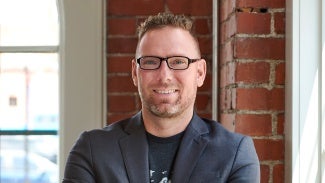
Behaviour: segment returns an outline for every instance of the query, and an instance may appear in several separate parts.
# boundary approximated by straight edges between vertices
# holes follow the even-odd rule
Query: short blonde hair
[[[139,25],[137,29],[138,37],[138,41],[140,42],[145,33],[151,30],[162,28],[168,26],[176,27],[177,28],[181,28],[187,31],[191,34],[193,38],[196,43],[196,46],[199,53],[200,54],[199,44],[196,36],[194,32],[193,24],[193,20],[189,17],[182,14],[183,15],[175,15],[171,13],[167,13],[166,12],[162,13],[158,13],[158,14],[153,16],[149,16],[144,22]]]
[[[181,28],[190,32],[193,36],[194,38],[193,27],[193,21],[191,18],[184,15],[176,15],[169,13],[160,13],[154,16],[150,16],[142,23],[140,25],[137,30],[139,41],[147,31],[154,29],[161,28],[167,26],[172,26]]]

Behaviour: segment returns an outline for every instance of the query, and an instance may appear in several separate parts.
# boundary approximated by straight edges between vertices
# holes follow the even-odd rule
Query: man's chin
[[[164,107],[160,106],[160,107],[155,106],[151,106],[150,108],[150,112],[154,115],[158,117],[165,118],[171,118],[177,116],[179,113],[178,109],[174,106],[169,106],[170,105],[166,106],[162,106]]]

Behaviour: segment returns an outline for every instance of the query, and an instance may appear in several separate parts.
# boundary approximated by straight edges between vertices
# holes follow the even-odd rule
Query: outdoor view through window
[[[47,183],[58,182],[58,171],[57,156],[58,152],[59,108],[59,60],[58,52],[59,42],[59,26],[57,5],[55,0],[0,0],[0,182],[13,183],[13,182],[36,183]]]

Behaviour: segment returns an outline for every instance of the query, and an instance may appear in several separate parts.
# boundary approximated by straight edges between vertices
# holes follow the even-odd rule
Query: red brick
[[[255,7],[266,8],[264,7],[271,8],[285,8],[285,0],[237,0],[236,2],[236,6],[239,7]]]
[[[108,21],[107,30],[109,35],[135,35],[136,33],[136,19],[134,18],[116,18],[112,17],[108,19]]]
[[[269,183],[270,173],[270,167],[267,165],[261,165],[260,168],[261,179],[260,182],[263,183]]]
[[[277,134],[280,135],[284,135],[284,124],[285,120],[284,115],[283,113],[279,114],[278,113],[277,120]]]
[[[254,142],[257,153],[260,161],[283,161],[284,159],[284,141],[280,139],[279,140],[267,139],[254,139]]]
[[[272,90],[262,89],[256,92],[252,87],[248,92],[241,93],[246,88],[232,88],[236,77],[243,71],[235,70],[234,58],[253,59],[267,59],[284,60],[284,46],[285,38],[245,38],[236,36],[237,33],[254,34],[269,34],[264,31],[270,31],[270,25],[266,24],[270,12],[253,14],[250,20],[236,19],[235,9],[243,7],[262,8],[268,9],[273,8],[285,8],[285,0],[221,0],[219,4],[219,44],[219,67],[223,69],[220,73],[224,72],[224,76],[219,76],[218,87],[221,87],[218,100],[220,122],[231,131],[235,130],[233,123],[237,120],[236,130],[249,134],[256,134],[255,143],[261,162],[261,182],[280,181],[285,179],[277,172],[282,170],[276,164],[272,172],[268,160],[283,162],[284,146],[282,140],[263,139],[270,135],[269,118],[264,121],[261,116],[268,115],[252,115],[248,117],[243,114],[238,114],[237,109],[277,111],[284,110],[284,89],[278,88]],[[198,114],[203,117],[211,118],[211,93],[212,83],[211,61],[212,49],[212,13],[212,0],[182,0],[178,1],[170,0],[108,0],[107,5],[107,47],[108,55],[107,68],[108,74],[107,83],[108,97],[118,94],[122,98],[132,97],[130,109],[118,109],[120,100],[114,99],[116,103],[108,103],[107,119],[109,123],[129,117],[140,110],[141,105],[138,96],[133,96],[138,91],[133,84],[130,74],[131,60],[134,54],[136,46],[135,26],[142,22],[146,16],[169,10],[174,13],[183,13],[191,15],[195,21],[195,30],[199,37],[202,51],[202,56],[210,58],[207,78],[203,87],[199,88],[197,102]],[[284,20],[285,12],[274,12],[274,34],[284,34]],[[253,68],[260,68],[256,66],[239,65],[250,68],[255,72],[238,78],[238,82],[244,80],[248,83],[260,83],[258,71]],[[275,85],[284,85],[284,63],[278,63],[275,69]],[[277,135],[283,135],[284,117],[283,111],[277,117],[276,129]],[[253,126],[239,127],[248,123]],[[269,72],[262,77],[264,82]],[[248,25],[253,27],[241,27]],[[120,66],[120,62],[126,63]],[[265,123],[265,126],[258,126]]]
[[[205,59],[207,66],[207,74],[212,74],[212,55],[210,54],[208,55],[201,55],[201,58]]]
[[[123,38],[117,37],[119,38],[108,38],[107,45],[108,54],[109,53],[127,53],[134,54],[136,49],[137,42],[137,38]]]
[[[255,83],[264,83],[269,81],[270,69],[270,64],[265,62],[251,62],[247,63],[238,63],[236,67],[236,82]]]
[[[108,16],[109,15],[122,15],[124,16],[129,15],[133,15],[137,16],[142,15],[151,15],[156,14],[159,12],[163,12],[164,10],[164,0],[108,0],[107,7]]]
[[[200,87],[198,88],[198,92],[208,92],[206,91],[210,92],[212,87],[212,76],[211,74],[207,74],[205,78],[204,84]]]
[[[267,114],[262,114],[258,115],[254,114],[237,114],[236,117],[236,132],[252,136],[268,136],[272,134],[272,120],[271,115]]]
[[[285,32],[285,14],[284,12],[280,12],[278,13],[274,13],[274,29],[275,33],[280,34],[284,34]]]
[[[222,113],[220,116],[221,119],[220,120],[221,124],[227,129],[230,131],[234,132],[235,130],[235,113]]]
[[[212,52],[212,37],[210,36],[206,37],[208,36],[203,36],[205,37],[198,37],[198,40],[200,48],[201,54],[204,55],[211,54]]]
[[[107,124],[111,124],[120,120],[128,118],[132,116],[132,114],[133,116],[135,112],[133,113],[112,113],[107,115]]]
[[[193,16],[211,16],[212,14],[212,0],[176,0],[178,1],[172,0],[166,0],[166,4],[169,10],[174,13],[177,14],[185,14]]]
[[[212,30],[212,22],[211,18],[198,18],[194,20],[195,32],[196,34],[201,35],[207,35],[211,36]]]
[[[219,79],[220,77],[219,87],[224,88],[226,85],[227,87],[227,75],[228,77],[227,72],[227,65],[222,65],[219,70]]]
[[[108,60],[106,66],[107,64],[107,72],[110,73],[131,73],[132,66],[131,61],[134,58],[130,56],[108,56]]]
[[[220,1],[219,5],[220,15],[219,13],[220,17],[219,20],[222,22],[226,20],[234,11],[236,6],[236,0],[222,0],[224,1]]]
[[[222,66],[220,70],[220,87],[224,87],[235,83],[235,63],[231,62],[229,63],[228,63]]]
[[[273,183],[284,183],[284,174],[285,170],[284,169],[284,165],[282,164],[278,164],[274,166],[273,169]]]
[[[220,61],[219,65],[222,65],[226,63],[226,62],[230,62],[233,61],[234,57],[233,43],[233,39],[229,41],[222,45],[220,45],[220,52],[219,61]]]
[[[119,92],[137,92],[137,88],[133,85],[133,82],[131,76],[109,76],[107,82],[107,89],[108,93]]]
[[[221,23],[220,30],[220,44],[225,44],[225,42],[227,42],[235,35],[237,30],[236,25],[236,16],[234,15],[230,17],[229,20],[225,21],[226,22]]]
[[[280,85],[284,85],[285,83],[285,63],[281,63],[277,65],[275,71],[275,84]]]
[[[211,99],[210,95],[204,94],[197,94],[196,100],[195,107],[197,111],[211,111]]]
[[[238,38],[236,39],[235,48],[235,58],[252,59],[285,59],[285,39],[283,38]]]
[[[212,116],[211,112],[197,112],[198,115],[203,118],[210,119],[212,118]]]
[[[284,88],[275,88],[271,90],[268,90],[264,88],[237,88],[236,91],[236,108],[240,110],[284,110]]]
[[[120,95],[116,96],[108,96],[108,110],[113,113],[116,112],[132,112],[136,110],[136,100],[134,96],[131,96]]]
[[[241,13],[236,13],[237,17],[237,33],[254,34],[269,34],[271,31],[271,15],[268,13],[263,14],[261,13],[255,13],[239,12]]]
[[[232,91],[233,90],[229,89],[222,88],[221,90],[220,88],[219,99],[220,99],[219,103],[219,107],[221,111],[226,110],[232,110],[233,106],[232,105],[233,100],[231,99],[233,99],[232,95]]]
[[[237,99],[236,101],[237,95],[237,88],[230,88],[231,92],[231,98],[232,96],[231,103],[231,109],[236,109],[237,105]]]

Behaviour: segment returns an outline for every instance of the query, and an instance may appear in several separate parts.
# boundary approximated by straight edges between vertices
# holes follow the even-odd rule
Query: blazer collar
[[[198,161],[208,142],[208,139],[201,137],[205,134],[209,133],[209,130],[204,121],[194,113],[193,117],[188,127],[187,127],[181,143],[174,164],[172,178],[172,182],[188,182],[191,175]]]
[[[129,121],[124,131],[129,134],[121,138],[119,142],[126,169],[130,182],[149,182],[149,174],[148,151],[148,147],[146,133],[142,121],[141,113],[139,113],[134,116]]]
[[[122,138],[121,138],[119,142],[127,172],[130,182],[149,182],[149,172],[148,151],[148,147],[146,134],[145,129],[143,125],[141,112],[139,112],[129,120],[128,124],[125,128],[125,132],[130,134]],[[173,169],[172,180],[174,182],[188,182],[188,181],[193,170],[208,142],[207,139],[202,137],[202,135],[209,133],[209,130],[201,118],[194,113],[193,117],[191,121],[186,129],[175,160]]]

